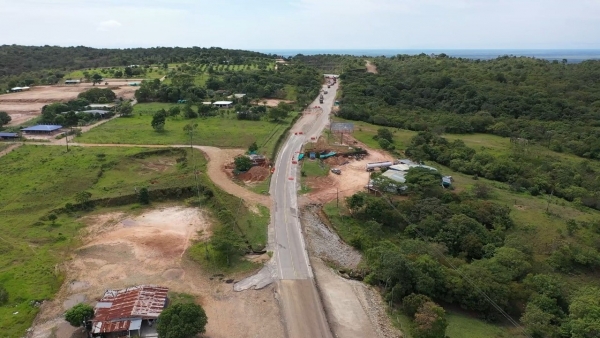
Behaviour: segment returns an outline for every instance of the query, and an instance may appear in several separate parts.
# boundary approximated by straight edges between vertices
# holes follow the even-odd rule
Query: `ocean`
[[[550,60],[557,60],[561,61],[566,58],[569,63],[577,63],[586,60],[596,60],[600,59],[600,49],[259,49],[255,51],[269,54],[273,54],[285,57],[294,56],[298,54],[308,55],[327,54],[337,54],[372,57],[379,56],[384,56],[388,57],[400,54],[417,55],[422,53],[429,54],[439,54],[444,53],[453,57],[458,57],[483,60],[492,59],[505,55],[532,57]]]

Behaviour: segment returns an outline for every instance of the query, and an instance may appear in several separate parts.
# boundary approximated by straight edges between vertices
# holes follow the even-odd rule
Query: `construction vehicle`
[[[322,105],[323,101],[323,96],[321,93],[319,100],[319,101]]]
[[[331,172],[338,175],[341,175],[341,170],[337,168],[333,168],[332,167]]]

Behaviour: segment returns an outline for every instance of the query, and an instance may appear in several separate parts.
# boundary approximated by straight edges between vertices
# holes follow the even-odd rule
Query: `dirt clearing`
[[[82,83],[82,84],[70,86],[66,85],[40,86],[34,86],[30,90],[22,92],[11,93],[0,95],[0,111],[6,111],[13,118],[9,125],[15,125],[20,124],[38,116],[41,114],[41,108],[45,105],[56,102],[64,102],[76,99],[78,94],[91,88],[94,88],[91,83]],[[126,99],[133,99],[135,91],[140,87],[134,86],[128,86],[126,81],[122,80],[107,79],[109,85],[102,84],[94,86],[100,88],[109,88],[113,90],[117,96]]]
[[[366,66],[367,72],[371,73],[376,74],[378,73],[376,65],[372,64],[370,61],[366,60]]]
[[[339,199],[348,197],[359,191],[363,190],[368,183],[370,175],[365,169],[367,163],[383,161],[391,161],[392,157],[381,152],[367,148],[364,144],[357,143],[357,145],[368,151],[368,155],[361,159],[337,157],[338,158],[330,158],[324,161],[332,168],[337,168],[341,170],[340,175],[330,173],[325,177],[310,178],[306,180],[307,185],[311,188],[311,192],[306,196],[311,203],[326,203],[336,199],[339,193]],[[348,142],[354,144],[352,139],[348,138]]]
[[[288,100],[272,99],[260,99],[262,100],[258,100],[257,103],[259,105],[264,105],[264,102],[266,102],[266,106],[271,107],[275,107],[281,102],[287,103],[290,104],[295,102],[293,101]]]
[[[233,291],[232,284],[226,283],[223,277],[214,276],[201,270],[198,265],[185,258],[185,252],[193,239],[197,239],[199,230],[205,236],[209,234],[210,222],[200,209],[172,206],[149,211],[137,216],[120,213],[110,213],[87,217],[83,221],[88,225],[82,238],[83,244],[64,264],[62,269],[66,277],[66,281],[54,300],[44,304],[36,321],[33,337],[38,338],[50,337],[53,330],[63,328],[64,320],[58,319],[67,308],[81,301],[94,302],[106,289],[119,288],[141,284],[154,284],[169,287],[170,291],[192,294],[206,311],[209,319],[206,337],[216,338],[225,337],[283,337],[283,330],[279,317],[279,312],[271,286],[256,292],[238,293]],[[231,276],[227,278],[240,279],[244,276]]]

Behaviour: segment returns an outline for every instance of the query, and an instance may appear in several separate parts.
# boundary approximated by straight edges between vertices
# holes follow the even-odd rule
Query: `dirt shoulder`
[[[342,241],[336,233],[321,221],[319,217],[319,206],[312,206],[302,209],[302,224],[305,232],[313,270],[330,325],[336,337],[341,338],[367,337],[382,338],[391,338],[402,337],[402,333],[394,328],[386,312],[385,304],[379,293],[374,289],[361,282],[343,278],[334,270],[326,264],[331,264],[348,269],[356,269],[362,257],[360,253]]]
[[[245,276],[216,276],[204,271],[195,263],[187,259],[185,253],[192,240],[197,239],[199,231],[206,237],[210,232],[210,220],[201,209],[173,206],[166,206],[135,215],[118,212],[106,213],[84,218],[82,222],[87,225],[81,239],[83,245],[72,254],[60,267],[65,277],[65,282],[54,300],[43,304],[30,337],[41,338],[50,337],[61,329],[67,337],[72,333],[65,324],[62,314],[65,310],[80,302],[93,303],[107,289],[113,289],[142,284],[151,284],[169,287],[170,291],[191,294],[204,308],[209,319],[205,336],[210,338],[233,337],[283,337],[283,330],[272,286],[253,292],[233,292],[233,283],[227,283],[226,279],[238,280]]]

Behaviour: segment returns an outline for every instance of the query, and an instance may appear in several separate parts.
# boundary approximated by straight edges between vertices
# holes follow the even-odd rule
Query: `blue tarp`
[[[325,159],[336,155],[336,152],[328,152],[330,153],[320,155],[319,157],[322,159]]]
[[[298,160],[302,160],[304,157],[305,156],[304,153],[300,153],[298,156]]]

